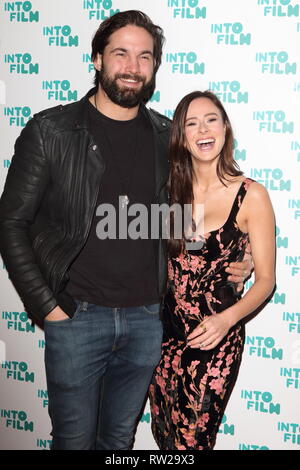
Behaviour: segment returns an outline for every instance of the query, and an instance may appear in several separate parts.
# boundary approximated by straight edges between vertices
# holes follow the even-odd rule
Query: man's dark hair
[[[154,44],[154,49],[153,53],[155,62],[154,67],[154,77],[161,63],[162,49],[164,41],[163,30],[152,22],[150,18],[143,12],[136,10],[130,10],[123,12],[117,13],[101,23],[92,40],[92,58],[93,62],[97,58],[97,53],[102,54],[109,41],[110,36],[116,31],[128,25],[133,25],[144,28],[153,38]],[[94,84],[98,89],[99,79],[99,71],[95,70]]]

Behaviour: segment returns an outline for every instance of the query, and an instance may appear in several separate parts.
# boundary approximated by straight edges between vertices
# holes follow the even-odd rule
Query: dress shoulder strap
[[[234,201],[230,214],[228,218],[228,222],[230,222],[235,221],[237,214],[238,213],[243,201],[248,189],[250,185],[254,180],[250,178],[245,178],[240,187]]]

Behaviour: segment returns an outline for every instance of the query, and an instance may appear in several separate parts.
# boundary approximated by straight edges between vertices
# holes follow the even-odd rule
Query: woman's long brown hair
[[[226,126],[225,141],[217,165],[217,175],[221,182],[226,186],[226,182],[230,176],[239,176],[243,174],[240,170],[233,156],[234,141],[232,128],[226,112],[221,102],[214,93],[207,91],[194,91],[183,98],[179,103],[175,111],[173,121],[171,132],[169,153],[170,157],[170,171],[168,183],[168,188],[170,201],[170,205],[175,204],[180,204],[183,215],[184,204],[193,204],[193,181],[194,177],[191,154],[186,146],[185,127],[186,116],[190,103],[194,100],[200,98],[209,98],[220,111],[223,121]],[[168,243],[168,247],[170,256],[176,257],[183,251],[185,242],[184,235],[181,240],[174,238],[174,218],[171,212],[171,223],[170,238]]]

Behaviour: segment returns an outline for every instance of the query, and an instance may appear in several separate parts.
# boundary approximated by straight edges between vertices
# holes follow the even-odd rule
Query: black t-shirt
[[[150,215],[150,207],[154,199],[154,144],[151,124],[145,115],[140,111],[135,119],[128,121],[115,121],[103,115],[88,101],[87,105],[89,110],[90,129],[105,161],[105,171],[100,183],[98,198],[87,242],[73,263],[70,269],[70,280],[67,286],[67,290],[73,298],[109,307],[123,307],[145,305],[159,302],[157,287],[157,279],[155,263],[154,240],[150,239],[150,223],[148,229],[148,239],[131,239],[127,234],[127,239],[119,239],[119,196],[126,194],[129,198],[128,211],[132,204],[140,203],[146,206]],[[101,204],[111,204],[115,207],[116,219],[116,239],[99,239],[96,232],[100,227],[99,222],[107,217],[107,212],[103,212],[102,216],[97,215]],[[128,216],[128,223],[135,219],[136,215],[132,217]],[[108,230],[108,225],[103,223],[104,230]]]

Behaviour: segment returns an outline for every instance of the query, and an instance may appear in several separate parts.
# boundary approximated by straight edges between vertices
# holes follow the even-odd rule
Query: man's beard
[[[113,103],[125,108],[133,108],[140,104],[141,102],[146,103],[151,97],[155,89],[155,73],[152,77],[149,82],[146,83],[144,77],[137,74],[116,74],[113,79],[108,76],[104,67],[99,72],[99,82],[101,87]],[[129,79],[136,80],[142,83],[140,90],[135,90],[125,86],[123,88],[119,87],[117,80],[120,79]]]

